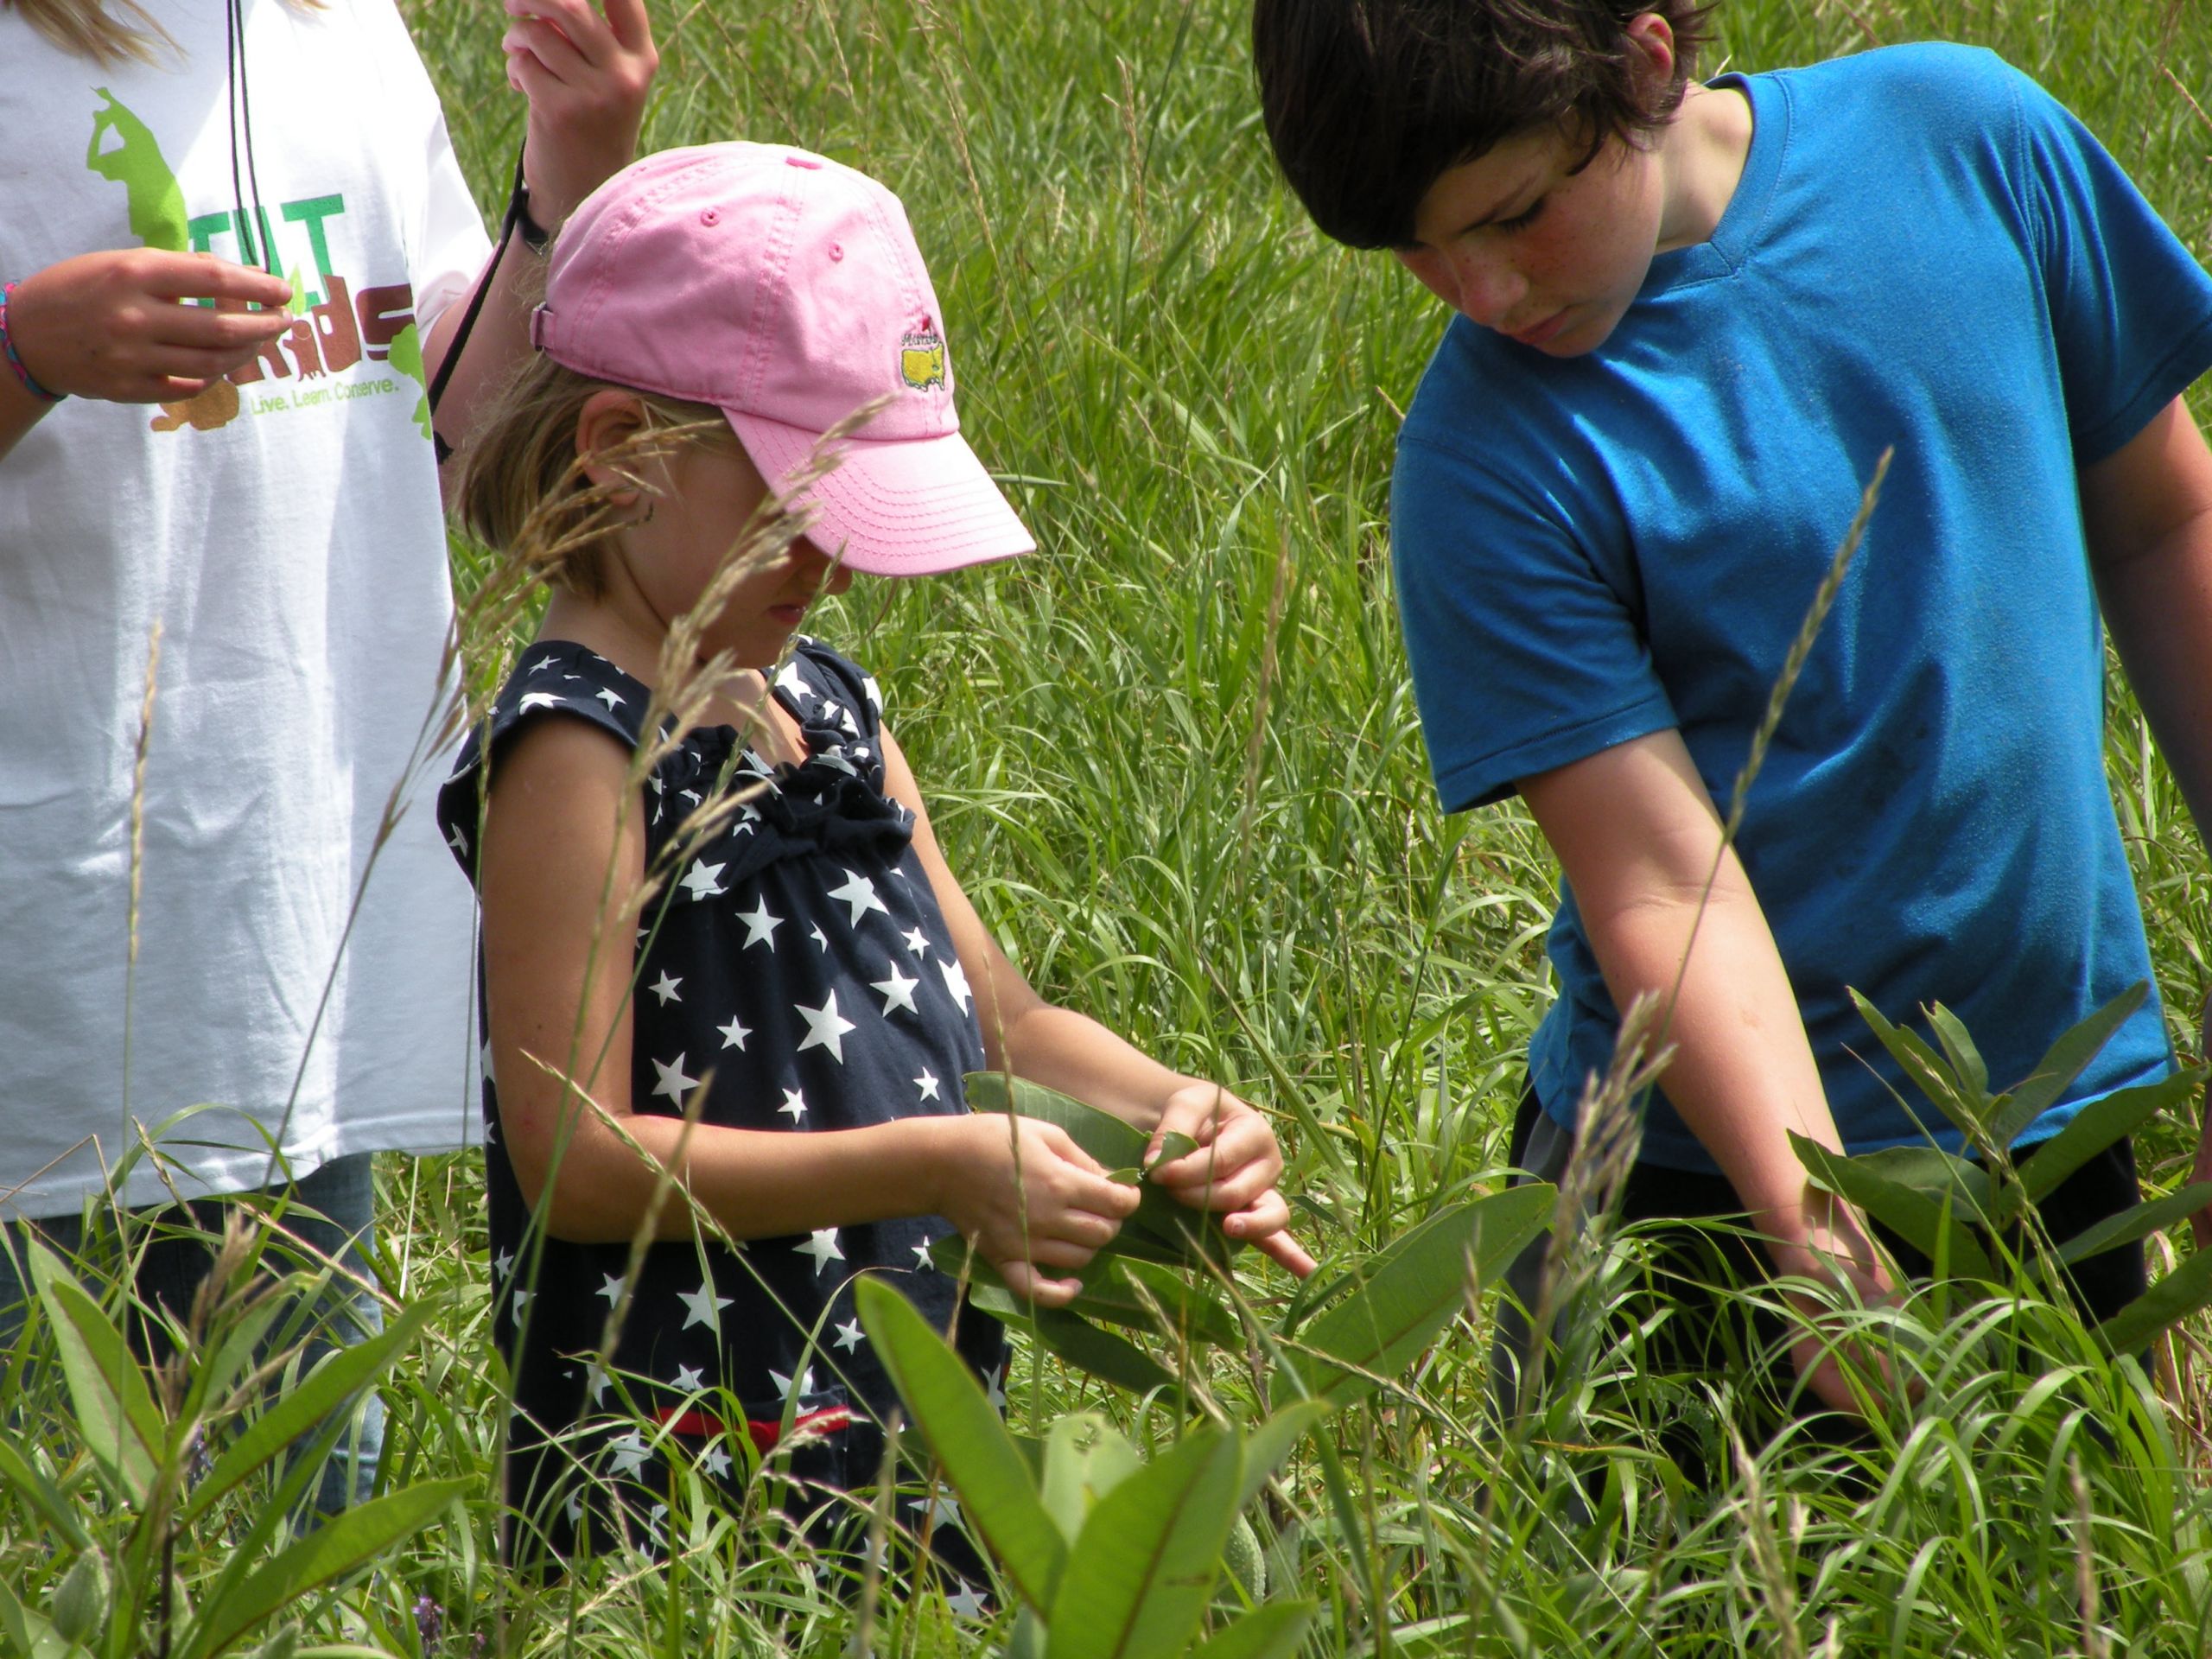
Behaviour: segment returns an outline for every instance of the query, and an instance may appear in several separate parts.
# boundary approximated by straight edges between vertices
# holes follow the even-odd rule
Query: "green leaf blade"
[[[907,1409],[962,1498],[968,1516],[1006,1568],[1026,1600],[1040,1608],[1051,1606],[1066,1559],[1066,1544],[1037,1495],[1029,1467],[967,1365],[921,1314],[893,1287],[865,1276],[854,1287],[858,1316]]]

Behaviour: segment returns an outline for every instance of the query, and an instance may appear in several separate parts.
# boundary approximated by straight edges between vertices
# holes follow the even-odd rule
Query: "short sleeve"
[[[2018,75],[2013,78],[2019,121],[2022,201],[2049,304],[2078,466],[2101,460],[2125,444],[2212,362],[2212,280],[2083,124],[2034,82]]]
[[[1608,578],[1592,556],[1567,499],[1535,484],[1510,485],[1478,461],[1408,431],[1399,445],[1392,505],[1392,555],[1408,657],[1435,784],[1446,810],[1455,811],[1507,797],[1520,779],[1678,723],[1653,664],[1625,573]]]

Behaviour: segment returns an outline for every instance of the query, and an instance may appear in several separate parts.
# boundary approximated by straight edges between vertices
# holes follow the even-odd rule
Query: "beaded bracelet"
[[[8,364],[26,391],[37,400],[50,404],[63,401],[67,394],[48,390],[39,384],[31,375],[21,359],[8,329],[7,308],[17,285],[15,282],[0,285],[0,352],[3,352]]]

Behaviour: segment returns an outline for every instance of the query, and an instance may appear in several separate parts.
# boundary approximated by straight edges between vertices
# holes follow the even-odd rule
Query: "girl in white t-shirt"
[[[440,685],[453,612],[426,396],[490,249],[427,78],[391,0],[0,0],[0,1047],[12,1056],[0,1131],[0,1333],[22,1317],[21,1228],[74,1249],[88,1207],[241,1193],[296,1173],[341,1240],[369,1230],[372,1151],[440,1149],[465,1141],[473,1047],[464,1007],[470,906],[422,811],[387,823]],[[527,213],[547,229],[632,154],[655,54],[640,0],[538,0],[505,34],[511,79],[529,99]],[[528,254],[508,253],[454,375],[439,424],[460,440],[480,390],[528,350],[512,289]],[[182,1315],[207,1254],[140,1293]],[[142,764],[138,749],[156,631],[161,645]],[[145,1137],[156,1142],[124,1181],[110,1174]],[[376,1465],[372,1433],[350,1471],[364,1484]]]

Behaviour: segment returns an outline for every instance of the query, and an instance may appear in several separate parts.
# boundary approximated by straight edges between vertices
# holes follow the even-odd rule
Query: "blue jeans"
[[[227,1210],[240,1200],[289,1195],[290,1206],[270,1245],[272,1271],[317,1270],[325,1256],[353,1275],[333,1281],[328,1294],[313,1305],[280,1316],[270,1330],[273,1341],[304,1341],[297,1368],[302,1376],[325,1354],[381,1331],[382,1318],[369,1259],[374,1248],[372,1156],[363,1153],[332,1160],[297,1182],[238,1195],[134,1211],[133,1220],[154,1227],[153,1236],[132,1243],[142,1253],[134,1281],[138,1303],[185,1322],[197,1289],[213,1268]],[[114,1271],[113,1234],[99,1226],[88,1254],[86,1221],[79,1215],[10,1224],[0,1248],[0,1346],[11,1345],[24,1326],[30,1296],[23,1240],[32,1230],[81,1277]],[[350,1427],[322,1471],[315,1507],[327,1516],[340,1513],[372,1494],[384,1439],[384,1406],[372,1389],[359,1402]],[[159,1320],[135,1319],[130,1335],[142,1356],[158,1364],[174,1348]]]

